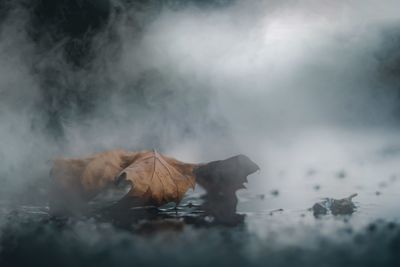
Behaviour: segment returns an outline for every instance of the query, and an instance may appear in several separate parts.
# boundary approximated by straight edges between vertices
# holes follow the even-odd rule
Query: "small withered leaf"
[[[154,150],[152,151],[141,152],[136,159],[119,174],[117,180],[125,179],[132,183],[132,188],[128,194],[129,196],[141,198],[157,205],[161,205],[170,202],[179,203],[189,188],[194,188],[196,183],[193,169],[198,165],[185,163],[164,156]]]
[[[193,170],[199,164],[192,164],[181,162],[177,160],[163,155],[155,151],[149,151],[131,152],[123,150],[112,150],[92,155],[86,158],[74,159],[58,159],[54,161],[51,173],[52,178],[55,185],[52,191],[57,190],[54,194],[56,198],[60,191],[68,192],[79,193],[81,199],[90,199],[106,187],[125,179],[131,183],[133,188],[126,195],[139,198],[145,202],[160,205],[170,202],[179,203],[189,188],[194,188],[195,184],[195,177]]]

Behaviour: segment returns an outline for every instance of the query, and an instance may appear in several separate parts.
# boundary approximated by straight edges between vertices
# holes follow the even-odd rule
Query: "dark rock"
[[[347,173],[343,170],[339,171],[336,175],[337,178],[343,179],[347,177]]]
[[[279,191],[277,190],[272,190],[271,193],[271,195],[275,196],[275,197],[279,195]]]

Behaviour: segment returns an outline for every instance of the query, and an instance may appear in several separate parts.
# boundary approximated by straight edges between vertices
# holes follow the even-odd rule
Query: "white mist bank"
[[[330,138],[313,129],[322,129],[335,135],[336,128],[358,133],[344,140],[345,143],[359,142],[365,132],[377,129],[383,134],[375,138],[387,139],[386,129],[396,128],[398,122],[395,113],[399,106],[395,82],[387,80],[381,74],[381,62],[376,55],[385,50],[389,42],[384,32],[398,24],[400,17],[397,12],[400,4],[395,1],[335,1],[237,1],[231,5],[216,9],[190,6],[180,9],[164,9],[138,33],[130,18],[142,15],[133,10],[125,10],[123,15],[111,20],[108,27],[94,38],[95,58],[87,68],[77,69],[65,62],[60,48],[62,44],[54,44],[54,50],[38,55],[33,43],[27,36],[26,14],[18,10],[4,22],[1,29],[0,58],[4,63],[0,68],[0,121],[0,173],[6,180],[6,187],[20,188],[33,179],[45,179],[51,158],[62,155],[79,156],[106,149],[119,148],[132,149],[157,148],[182,160],[200,162],[215,160],[241,153],[247,154],[256,162],[264,166],[266,171],[284,168],[289,172],[305,159],[300,155],[311,149],[315,155],[325,154],[331,147]],[[61,118],[64,135],[60,140],[49,138],[42,112],[42,105],[53,105],[52,101],[44,103],[41,80],[45,74],[32,71],[34,65],[40,70],[48,68],[58,71],[57,86],[47,90],[61,90],[64,94],[70,88],[77,88],[84,94],[92,89],[94,99],[86,99],[93,107],[88,115],[80,117],[72,102],[67,113]],[[352,159],[358,157],[353,149],[340,154],[330,153],[329,162],[341,162],[343,153]],[[372,149],[369,139],[358,144],[360,148]],[[300,140],[294,151],[287,151],[287,144]],[[118,38],[106,39],[109,33],[115,34]],[[286,154],[293,156],[291,161],[286,161]]]

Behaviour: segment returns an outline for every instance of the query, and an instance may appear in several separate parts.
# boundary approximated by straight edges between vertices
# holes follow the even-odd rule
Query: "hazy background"
[[[322,181],[304,182],[301,177],[318,172],[329,189],[318,194],[345,195],[368,183],[373,187],[384,179],[396,175],[400,144],[397,133],[400,117],[400,50],[400,3],[396,1],[178,1],[92,1],[86,0],[62,1],[1,1],[0,50],[0,198],[29,202],[46,199],[47,180],[52,158],[60,156],[80,156],[107,149],[122,148],[133,150],[154,148],[184,161],[210,161],[241,153],[247,154],[262,167],[262,172],[251,180],[249,189],[263,194],[275,188],[292,188],[291,196],[275,205],[295,208],[299,198],[306,198],[303,187],[311,188]],[[342,171],[354,178],[346,187],[329,178]]]

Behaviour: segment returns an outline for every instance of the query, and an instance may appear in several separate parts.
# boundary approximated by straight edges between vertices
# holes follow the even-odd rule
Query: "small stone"
[[[336,175],[338,178],[343,179],[347,177],[347,173],[343,170],[339,171]]]
[[[279,195],[279,191],[277,190],[272,190],[271,193],[271,195],[275,196],[275,197]]]

